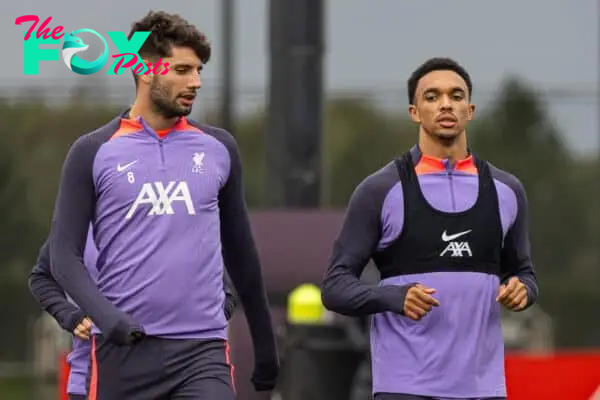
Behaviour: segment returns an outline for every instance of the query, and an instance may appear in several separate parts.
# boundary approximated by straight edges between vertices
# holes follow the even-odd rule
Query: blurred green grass
[[[32,384],[29,379],[17,378],[5,378],[0,380],[0,399],[23,400],[28,400],[33,398],[33,394],[31,390]]]
[[[0,399],[5,400],[56,400],[56,388],[55,384],[44,384],[41,388],[38,382],[37,386],[33,379],[27,378],[2,378],[0,381]]]

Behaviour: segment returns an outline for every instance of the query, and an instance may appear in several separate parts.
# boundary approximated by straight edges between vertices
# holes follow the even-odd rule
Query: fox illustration
[[[62,52],[62,56],[65,63],[70,70],[73,70],[71,61],[73,57],[76,53],[84,51],[88,49],[90,45],[86,45],[81,39],[76,36],[72,33],[65,33],[64,38],[64,42]]]

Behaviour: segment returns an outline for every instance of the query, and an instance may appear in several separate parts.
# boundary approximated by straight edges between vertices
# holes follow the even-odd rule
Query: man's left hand
[[[499,302],[512,311],[518,311],[524,309],[528,302],[527,287],[522,283],[518,277],[511,277],[507,283],[500,286],[498,295],[495,301]]]

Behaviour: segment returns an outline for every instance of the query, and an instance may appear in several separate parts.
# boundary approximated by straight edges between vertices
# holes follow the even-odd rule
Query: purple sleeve
[[[506,174],[503,180],[514,192],[516,197],[518,210],[514,222],[507,232],[502,253],[502,270],[504,274],[503,281],[505,281],[511,277],[516,276],[524,283],[527,288],[528,296],[528,304],[526,308],[532,305],[536,302],[539,290],[536,277],[531,258],[530,242],[529,235],[529,218],[528,203],[524,187],[518,179],[511,175]]]
[[[250,226],[243,185],[241,160],[237,145],[233,137],[227,132],[219,129],[202,127],[204,131],[212,135],[224,144],[228,150],[230,157],[230,172],[226,183],[219,194],[219,200],[221,227],[221,235],[224,263],[242,304],[248,323],[254,346],[255,358],[255,369],[252,381],[258,390],[267,390],[274,387],[278,372],[278,357],[269,304],[263,279],[258,253]]]
[[[334,243],[332,257],[322,283],[322,297],[325,307],[330,310],[344,315],[355,316],[366,315],[390,311],[401,314],[407,290],[411,286],[397,286],[389,285],[381,286],[368,284],[360,280],[361,274],[376,250],[382,234],[381,214],[384,201],[389,191],[398,182],[397,173],[393,164],[366,178],[356,189],[349,202],[341,230]]]
[[[75,306],[68,300],[64,291],[56,281],[52,275],[50,269],[50,258],[48,241],[46,241],[41,248],[37,261],[32,270],[29,276],[28,282],[29,288],[34,298],[45,312],[50,314],[64,330],[71,332],[82,321],[85,316],[82,310]]]
[[[65,291],[86,313],[109,339],[117,343],[127,344],[134,333],[141,332],[141,328],[129,316],[118,309],[103,296],[85,267],[83,260],[89,225],[95,210],[96,196],[93,178],[93,165],[96,154],[101,146],[113,133],[100,130],[81,137],[72,145],[64,163],[56,201],[50,237],[51,272],[58,283]]]

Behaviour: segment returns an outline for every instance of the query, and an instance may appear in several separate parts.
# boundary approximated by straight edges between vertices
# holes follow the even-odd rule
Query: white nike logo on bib
[[[446,231],[445,230],[442,234],[442,241],[447,242],[454,240],[471,232],[473,230],[469,230],[461,232],[452,235],[448,235]]]

